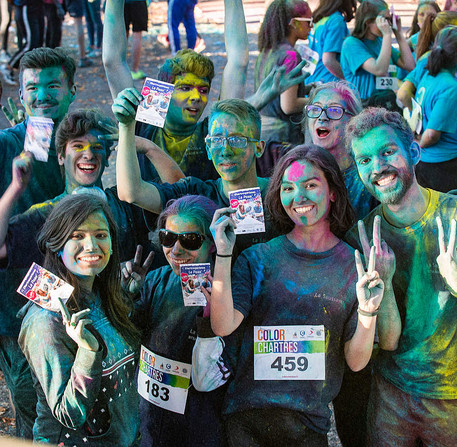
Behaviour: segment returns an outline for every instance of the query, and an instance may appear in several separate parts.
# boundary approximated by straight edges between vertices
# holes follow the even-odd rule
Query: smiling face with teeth
[[[414,162],[409,148],[404,148],[402,142],[394,129],[387,125],[381,125],[370,130],[360,138],[353,138],[352,143],[352,150],[360,178],[369,192],[382,203],[388,205],[396,205],[400,203],[414,182]],[[411,150],[416,150],[412,145]]]
[[[285,171],[282,180],[280,192],[280,197],[283,208],[289,217],[295,225],[295,230],[298,227],[321,227],[327,231],[330,229],[330,223],[328,219],[331,204],[334,200],[334,195],[329,189],[328,183],[323,172],[308,161],[300,160],[293,162]]]
[[[164,254],[174,273],[179,276],[180,274],[180,264],[204,263],[210,261],[210,254],[215,249],[211,239],[206,237],[200,249],[196,250],[188,250],[183,248],[178,239],[175,243],[173,247],[162,247]],[[192,217],[181,214],[179,215],[172,215],[168,217],[165,226],[166,229],[178,234],[180,233],[195,232],[202,234],[204,233],[201,227],[196,223]]]
[[[68,270],[77,277],[81,286],[87,290],[91,290],[95,276],[103,271],[107,265],[110,259],[112,246],[108,223],[104,214],[100,211],[92,214],[80,225],[74,231],[63,247],[60,254],[62,261]]]
[[[101,179],[104,169],[107,164],[107,158],[105,145],[97,138],[101,131],[97,129],[92,129],[87,134],[80,137],[76,137],[68,142],[65,149],[65,155],[58,153],[58,163],[65,168],[66,190],[69,193],[79,186],[97,186],[101,187]]]

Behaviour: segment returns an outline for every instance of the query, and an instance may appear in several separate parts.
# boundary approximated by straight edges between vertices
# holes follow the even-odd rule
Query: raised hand
[[[154,258],[154,252],[150,252],[144,262],[141,264],[143,252],[143,247],[138,244],[133,262],[128,260],[122,270],[121,283],[123,290],[131,294],[137,294],[140,290],[144,283],[146,276]]]
[[[372,244],[375,249],[376,261],[376,269],[379,275],[384,282],[391,282],[395,272],[396,266],[396,261],[395,254],[385,241],[381,239],[381,217],[376,215],[373,225],[373,235]],[[360,220],[358,223],[359,236],[365,260],[366,263],[369,258],[371,249],[371,245],[367,236],[364,222]]]
[[[104,134],[100,134],[96,136],[100,140],[108,142],[113,142],[118,141],[119,137],[119,132],[118,128],[110,123],[102,121],[98,121],[98,125],[108,133]]]
[[[24,151],[18,156],[14,158],[12,166],[12,186],[14,187],[18,194],[22,194],[27,187],[30,181],[32,173],[33,156],[30,152]]]
[[[457,297],[457,274],[456,251],[456,223],[455,218],[451,220],[448,245],[445,245],[445,238],[443,226],[441,218],[438,216],[436,220],[438,228],[438,239],[440,252],[437,258],[440,273],[448,286],[451,290],[453,295]]]
[[[231,216],[236,210],[229,207],[216,210],[210,228],[217,250],[217,254],[224,256],[227,255],[231,255],[235,244],[236,238],[234,231],[236,225]]]
[[[116,118],[120,123],[125,124],[129,124],[135,120],[136,112],[138,106],[143,98],[141,94],[134,88],[128,88],[121,91],[117,96],[112,106],[112,110]]]
[[[381,32],[383,36],[387,35],[391,35],[392,31],[392,27],[388,21],[384,16],[380,15],[376,17],[376,24],[378,28]]]
[[[370,251],[367,271],[365,272],[359,250],[355,251],[356,268],[358,275],[358,280],[356,286],[356,291],[359,304],[359,309],[363,315],[364,313],[373,314],[368,316],[373,316],[377,314],[384,294],[384,283],[375,269],[375,247],[373,246]]]
[[[203,311],[203,317],[209,317],[210,315],[210,310],[211,294],[213,279],[214,278],[210,275],[209,274],[207,278],[211,285],[210,287],[205,287],[201,286],[201,290],[205,297],[207,301],[207,303]]]
[[[71,315],[68,309],[61,299],[62,298],[57,298],[62,316],[62,321],[65,326],[67,334],[77,343],[78,347],[95,352],[99,350],[99,343],[95,336],[85,327],[93,322],[89,319],[85,318],[90,312],[90,309],[86,309]]]
[[[10,96],[7,101],[8,102],[9,110],[7,106],[2,106],[1,108],[5,116],[9,122],[11,126],[13,126],[22,122],[25,120],[25,111],[22,109],[18,109],[14,103],[12,98]]]

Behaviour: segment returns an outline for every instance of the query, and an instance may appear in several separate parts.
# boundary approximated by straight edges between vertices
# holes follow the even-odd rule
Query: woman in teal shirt
[[[385,89],[390,87],[388,81],[386,86],[380,84],[386,84],[385,80],[380,79],[376,83],[376,78],[394,75],[392,65],[402,68],[409,72],[414,68],[415,64],[412,54],[401,28],[400,18],[396,19],[396,30],[392,26],[392,19],[388,10],[388,5],[382,0],[365,0],[358,8],[355,17],[355,27],[352,35],[344,41],[341,56],[341,65],[345,78],[357,87],[362,99],[366,100],[375,93],[377,89]],[[399,51],[392,46],[392,30],[399,45]]]

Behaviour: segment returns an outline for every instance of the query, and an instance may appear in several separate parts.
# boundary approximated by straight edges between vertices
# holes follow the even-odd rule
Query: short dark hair
[[[177,54],[172,58],[167,59],[159,69],[158,75],[158,79],[162,81],[174,84],[177,76],[182,75],[185,73],[191,73],[203,79],[207,80],[210,85],[215,74],[214,71],[214,64],[208,57],[198,53],[191,49],[185,49],[177,52]]]
[[[397,112],[390,111],[384,108],[378,107],[370,107],[365,109],[359,114],[353,117],[346,126],[345,141],[349,153],[353,154],[352,147],[352,140],[355,138],[361,138],[372,129],[382,125],[386,125],[394,129],[408,154],[410,153],[410,147],[414,140],[414,135],[405,119]]]
[[[66,152],[66,146],[68,142],[76,138],[86,135],[90,130],[94,129],[98,130],[101,134],[106,134],[109,132],[99,124],[102,122],[114,126],[114,121],[106,116],[99,109],[79,109],[68,113],[60,123],[56,131],[55,142],[56,150],[58,154],[64,157]],[[111,144],[105,142],[106,158],[109,159]],[[60,166],[63,173],[64,171],[64,166]]]
[[[330,225],[330,229],[332,233],[341,238],[352,226],[355,220],[353,208],[349,200],[347,191],[341,171],[334,157],[326,150],[314,145],[301,145],[294,148],[281,157],[273,172],[266,197],[266,206],[270,214],[272,221],[279,231],[284,234],[288,233],[294,228],[294,224],[285,211],[281,201],[280,194],[281,186],[284,174],[287,168],[295,161],[305,161],[311,164],[323,172],[330,190],[335,195],[335,201],[331,203],[330,210],[328,217]]]
[[[37,48],[25,53],[20,62],[19,67],[19,75],[21,83],[22,81],[22,74],[25,69],[41,69],[55,67],[61,67],[64,71],[67,77],[69,87],[71,88],[74,84],[74,79],[76,68],[75,60],[61,47],[52,49],[51,48],[41,47],[42,48]]]

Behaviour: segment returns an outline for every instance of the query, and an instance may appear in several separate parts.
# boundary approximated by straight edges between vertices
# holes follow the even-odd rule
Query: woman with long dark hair
[[[128,317],[134,307],[121,288],[116,226],[108,206],[104,200],[89,194],[69,195],[60,201],[51,213],[39,234],[38,243],[45,256],[44,267],[73,286],[74,291],[59,315],[30,303],[23,321],[19,338],[19,343],[30,364],[34,376],[38,396],[37,417],[33,430],[34,441],[61,445],[122,446],[134,446],[139,432],[138,397],[134,384],[134,378],[139,341],[139,333]]]

